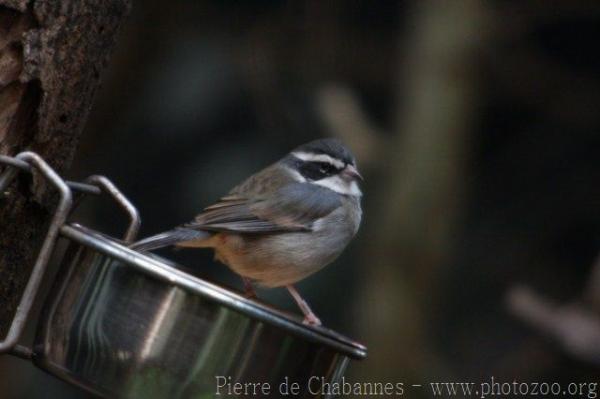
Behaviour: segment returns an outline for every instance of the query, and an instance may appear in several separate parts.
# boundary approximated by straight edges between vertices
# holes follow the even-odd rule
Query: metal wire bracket
[[[50,256],[54,247],[60,228],[64,223],[72,205],[72,194],[70,189],[67,185],[49,165],[38,155],[32,152],[22,152],[15,159],[18,164],[26,163],[31,168],[35,168],[59,191],[60,199],[43,244],[34,265],[30,276],[12,321],[8,332],[4,340],[0,342],[0,353],[11,352],[17,344],[31,310],[37,292],[43,277]],[[18,171],[13,168],[8,168],[0,178],[0,193],[4,191],[12,179],[17,175]]]
[[[129,219],[129,224],[123,239],[127,243],[132,243],[137,236],[141,223],[141,218],[137,209],[127,198],[109,179],[104,176],[98,175],[92,175],[85,180],[85,184],[99,187],[104,192],[108,194],[127,214]]]
[[[11,166],[0,177],[0,187],[6,188],[10,182],[18,173],[18,169],[32,173],[32,166],[27,162],[16,157],[11,157],[3,155],[0,155],[0,164],[5,164]],[[84,193],[97,195],[101,194],[101,189],[94,185],[71,181],[66,180],[65,183],[73,190]],[[1,193],[4,190],[0,190]]]
[[[29,358],[32,351],[28,348],[17,344],[24,328],[53,250],[58,236],[74,206],[73,201],[72,190],[87,194],[93,194],[97,195],[105,192],[128,214],[129,224],[123,239],[127,243],[133,242],[137,235],[141,222],[140,216],[136,208],[108,178],[98,175],[94,175],[87,178],[84,183],[65,181],[38,155],[32,152],[23,152],[14,157],[0,155],[0,164],[10,165],[0,176],[0,195],[5,191],[10,183],[20,171],[32,172],[36,168],[57,189],[60,195],[60,200],[53,217],[44,242],[36,260],[30,276],[6,336],[0,343],[0,353],[10,353],[18,357]]]

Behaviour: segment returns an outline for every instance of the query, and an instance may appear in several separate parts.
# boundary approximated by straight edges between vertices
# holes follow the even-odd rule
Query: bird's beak
[[[360,173],[358,171],[355,166],[348,164],[342,172],[342,175],[351,179],[354,179],[362,181],[364,180]]]

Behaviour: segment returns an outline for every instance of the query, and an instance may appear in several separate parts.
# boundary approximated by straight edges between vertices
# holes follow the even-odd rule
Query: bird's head
[[[356,161],[352,153],[339,139],[327,138],[313,141],[302,145],[293,150],[289,155],[287,164],[295,173],[296,178],[300,181],[318,185],[329,189],[343,195],[358,196],[362,195],[357,182],[363,178],[357,170]]]

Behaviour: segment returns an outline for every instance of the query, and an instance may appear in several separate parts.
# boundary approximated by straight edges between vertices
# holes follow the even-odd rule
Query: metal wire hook
[[[107,177],[99,175],[92,175],[86,179],[84,183],[69,181],[64,181],[70,189],[81,193],[99,195],[104,192],[113,198],[121,208],[125,210],[129,218],[129,224],[123,239],[125,242],[130,243],[136,238],[141,224],[141,218],[137,209],[117,187]],[[0,177],[0,194],[4,191],[17,174],[19,169],[31,173],[33,167],[28,163],[18,158],[9,157],[4,155],[0,155],[0,162],[10,166]],[[73,208],[78,206],[74,204]]]
[[[60,228],[65,222],[72,205],[72,194],[70,189],[60,177],[40,156],[32,152],[21,152],[15,159],[14,166],[23,169],[19,164],[23,162],[36,169],[59,191],[60,199],[41,249],[35,262],[30,276],[12,321],[8,332],[4,340],[0,342],[0,353],[13,351],[19,340],[32,307],[37,292],[41,283],[50,256],[54,247]],[[10,168],[0,177],[0,192],[5,190],[9,183],[18,173],[18,169]]]
[[[92,175],[85,180],[86,183],[95,185],[112,197],[118,204],[128,215],[130,222],[123,239],[127,243],[132,243],[137,236],[141,223],[141,218],[137,209],[109,179],[104,176],[98,175]]]
[[[19,159],[3,155],[0,155],[0,163],[10,166],[0,177],[0,193],[6,189],[8,185],[18,173],[18,169],[29,172],[31,173],[32,169],[31,165],[26,162]],[[97,195],[101,194],[101,189],[97,186],[88,184],[65,180],[65,183],[73,190],[80,192]]]

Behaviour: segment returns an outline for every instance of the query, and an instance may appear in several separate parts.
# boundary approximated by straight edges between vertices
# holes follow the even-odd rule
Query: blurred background
[[[352,381],[385,381],[424,384],[433,381],[481,381],[493,377],[502,381],[595,382],[600,374],[600,264],[593,268],[600,246],[600,27],[600,4],[592,2],[436,1],[176,1],[136,0],[88,122],[70,177],[77,180],[95,172],[109,176],[139,208],[143,217],[142,237],[187,221],[251,173],[275,161],[298,144],[323,136],[340,136],[355,152],[364,181],[364,223],[356,239],[337,262],[298,285],[325,324],[369,346],[368,360],[352,363],[347,374]],[[2,358],[0,364],[2,398],[88,398],[87,394],[49,376],[22,361]],[[204,251],[160,252],[191,268],[199,276],[241,290],[239,280]],[[104,203],[88,207],[83,222],[110,234],[119,234],[124,224],[120,213]],[[267,302],[297,312],[285,290],[258,291]],[[409,390],[408,397],[431,397],[427,390]]]

